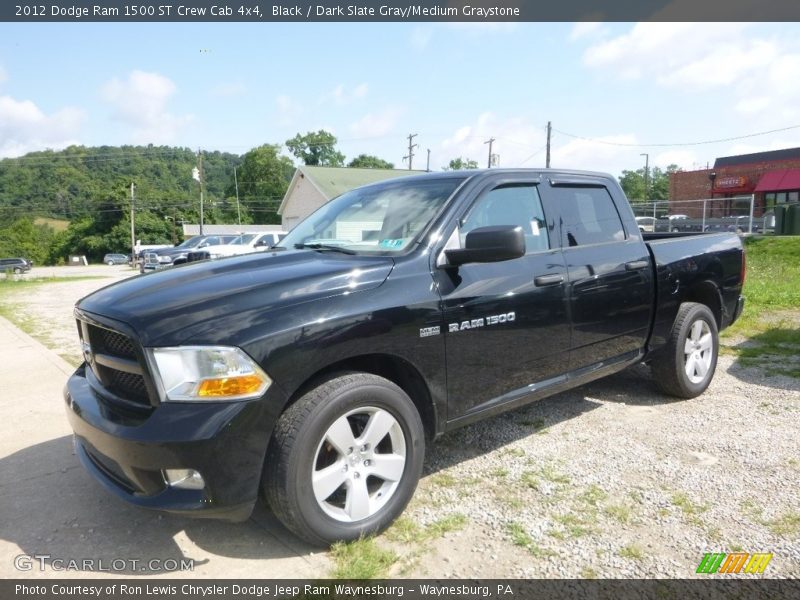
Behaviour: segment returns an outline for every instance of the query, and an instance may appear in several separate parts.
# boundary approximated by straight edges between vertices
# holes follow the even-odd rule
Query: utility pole
[[[412,170],[412,166],[414,154],[413,149],[419,146],[417,144],[413,144],[413,138],[419,134],[408,134],[408,155],[403,157],[403,161],[404,160],[408,159],[408,170]]]
[[[640,156],[645,156],[646,160],[645,166],[644,181],[644,201],[646,204],[648,200],[649,176],[649,153],[641,153]]]
[[[234,172],[235,184],[236,196],[237,208],[238,224],[241,225],[241,216],[240,209],[239,192],[238,188],[237,169],[234,165]]]
[[[546,168],[550,168],[551,158],[551,130],[552,130],[550,121],[548,121],[547,126],[546,152]]]
[[[136,264],[136,256],[135,223],[135,183],[131,181],[130,190],[131,195],[130,216],[131,238],[131,248],[132,252],[131,257],[132,264]]]
[[[484,143],[489,145],[488,156],[487,168],[491,168],[492,164],[492,146],[494,141],[497,141],[493,137],[488,140],[489,141],[484,142]]]
[[[430,160],[431,150],[429,149],[427,149],[427,162],[426,171],[429,172],[430,172]]]
[[[204,205],[203,182],[203,170],[202,153],[200,149],[198,149],[199,167],[199,173],[200,195],[200,212],[199,235],[204,235]]]

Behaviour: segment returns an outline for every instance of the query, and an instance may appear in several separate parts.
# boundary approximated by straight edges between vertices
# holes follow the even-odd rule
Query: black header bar
[[[411,0],[300,0],[296,1],[224,0],[163,0],[156,2],[145,0],[50,0],[44,1],[4,0],[0,5],[0,21],[7,22],[323,22],[535,22],[562,21],[676,21],[681,22],[800,21],[800,3],[796,0],[619,0],[443,0],[422,2]]]

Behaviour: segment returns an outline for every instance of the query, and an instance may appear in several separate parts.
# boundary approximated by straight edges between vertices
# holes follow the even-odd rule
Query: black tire
[[[315,545],[327,545],[342,540],[346,541],[382,532],[400,515],[413,495],[422,472],[425,448],[424,430],[418,411],[406,393],[387,379],[367,373],[345,373],[323,382],[309,391],[283,413],[277,423],[268,448],[262,485],[267,502],[278,519],[295,534]],[[373,474],[389,455],[386,448],[390,448],[394,465],[401,452],[406,458],[399,479],[384,479]],[[318,500],[313,475],[321,472],[327,467],[331,468],[332,480],[344,479],[328,496]],[[359,446],[358,440],[369,440],[367,425],[389,417],[394,423],[373,447]],[[341,424],[344,416],[356,449],[338,451],[332,433],[338,433],[335,423]],[[362,501],[366,496],[369,509],[366,518],[353,517],[356,496]]]
[[[20,274],[22,273],[22,269],[18,267],[15,267],[14,269],[14,273],[16,274]]]
[[[115,263],[112,261],[108,261],[106,264],[109,266],[113,266]]]
[[[697,397],[707,389],[714,375],[719,349],[718,331],[716,321],[710,309],[702,304],[688,302],[681,304],[673,326],[667,346],[655,357],[651,364],[652,373],[657,384],[664,393],[686,399]],[[699,328],[701,341],[707,332],[710,336],[710,345],[691,339],[696,337],[695,327]],[[694,345],[687,354],[687,341]],[[710,350],[710,357],[705,353]]]

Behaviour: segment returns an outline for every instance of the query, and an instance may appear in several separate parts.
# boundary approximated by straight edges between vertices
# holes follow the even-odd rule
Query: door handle
[[[632,261],[625,264],[625,269],[629,271],[641,270],[648,267],[650,263],[646,260],[639,260],[637,261]]]
[[[560,274],[549,274],[535,277],[534,280],[535,285],[540,286],[547,286],[560,284],[564,282],[564,276]]]

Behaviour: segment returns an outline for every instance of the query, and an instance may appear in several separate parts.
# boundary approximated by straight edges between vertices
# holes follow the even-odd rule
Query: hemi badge
[[[440,326],[436,326],[432,327],[420,328],[420,337],[428,337],[438,335],[440,334]]]

